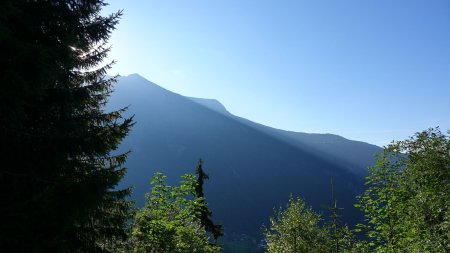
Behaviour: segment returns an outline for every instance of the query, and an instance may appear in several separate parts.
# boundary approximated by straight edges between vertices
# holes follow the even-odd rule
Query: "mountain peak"
[[[126,80],[131,80],[135,82],[139,81],[141,82],[150,83],[157,86],[159,86],[148,80],[144,77],[140,75],[137,73],[132,73],[132,74],[121,76],[119,76],[120,81],[121,80],[125,79]]]
[[[137,73],[133,73],[128,75],[119,77],[119,85],[127,82],[127,88],[129,91],[138,89],[141,93],[148,95],[152,94],[145,91],[151,89],[155,92],[168,92],[174,94],[178,94],[168,90],[150,81],[145,78]],[[207,108],[213,111],[226,115],[231,115],[227,110],[224,105],[219,102],[218,100],[214,99],[201,98],[189,97],[184,97],[197,104]],[[131,86],[128,84],[134,84]]]
[[[121,76],[121,77],[128,78],[139,78],[146,79],[137,73],[133,73],[125,76]]]
[[[147,94],[151,89],[154,93],[155,91],[162,92],[167,92],[174,93],[170,91],[147,79],[139,74],[135,73],[131,74],[122,76],[119,76],[118,81],[118,85],[115,86],[116,89],[121,88],[128,90],[134,90],[139,93],[144,93],[141,95]]]
[[[214,111],[218,112],[222,114],[231,114],[227,111],[226,107],[217,100],[215,99],[198,98],[192,97],[186,97],[190,100],[194,102],[210,109]]]

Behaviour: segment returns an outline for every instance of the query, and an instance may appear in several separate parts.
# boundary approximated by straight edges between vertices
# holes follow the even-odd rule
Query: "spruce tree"
[[[331,199],[332,201],[330,206],[325,207],[329,212],[329,220],[325,226],[328,230],[330,243],[330,252],[337,253],[342,252],[346,252],[353,247],[354,239],[352,234],[350,230],[346,224],[344,225],[342,221],[342,214],[343,208],[338,207],[337,200],[334,194],[334,186],[332,177],[330,182],[331,190]]]
[[[197,175],[197,178],[195,186],[195,193],[196,197],[202,201],[202,205],[199,206],[196,212],[201,223],[202,227],[204,227],[206,231],[211,233],[216,241],[219,237],[223,235],[223,230],[222,225],[214,224],[212,220],[212,212],[208,209],[203,190],[204,181],[210,178],[204,171],[202,167],[203,162],[200,158],[195,174]]]
[[[341,237],[340,233],[341,227],[341,217],[340,211],[344,209],[337,206],[337,201],[334,195],[334,187],[332,179],[331,179],[330,183],[331,187],[331,193],[332,205],[327,208],[330,212],[330,227],[333,243],[333,252],[340,252],[340,242]]]
[[[103,63],[109,50],[107,42],[121,15],[120,11],[105,17],[100,15],[101,8],[106,5],[103,0],[1,0],[0,5],[0,80],[2,91],[0,95],[0,151],[2,163],[0,167],[0,195],[2,202],[0,209],[1,224],[0,229],[0,252],[108,252],[112,244],[124,237],[131,204],[125,198],[129,193],[129,189],[118,190],[114,188],[126,172],[123,165],[127,154],[113,154],[121,140],[125,137],[133,123],[131,118],[124,119],[121,115],[125,109],[106,113],[103,108],[111,91],[115,78],[105,78],[106,71],[112,65]]]

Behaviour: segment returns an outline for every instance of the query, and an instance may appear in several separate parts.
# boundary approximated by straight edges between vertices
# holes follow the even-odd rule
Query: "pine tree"
[[[344,208],[339,208],[337,205],[337,200],[335,199],[334,192],[334,187],[332,179],[331,179],[330,183],[331,187],[331,192],[332,204],[331,206],[327,208],[330,212],[330,220],[331,218],[330,224],[330,228],[333,241],[333,252],[340,252],[341,244],[340,246],[341,234],[340,236],[341,230],[341,218],[340,211]]]
[[[337,253],[342,252],[346,252],[353,247],[354,238],[350,230],[347,225],[342,225],[342,214],[343,208],[338,207],[337,200],[334,194],[334,186],[332,177],[330,182],[331,190],[331,206],[326,206],[326,208],[330,213],[328,222],[327,227],[330,239],[330,252],[334,252]]]
[[[121,115],[125,109],[106,113],[103,109],[115,79],[104,77],[111,64],[102,64],[109,50],[106,43],[121,15],[120,11],[104,18],[100,12],[105,3],[101,0],[1,0],[0,5],[0,82],[2,90],[0,94],[0,151],[2,163],[0,167],[0,195],[2,202],[0,213],[2,224],[0,228],[0,252],[109,252],[112,243],[124,237],[131,204],[125,198],[129,193],[129,189],[118,190],[114,188],[124,175],[123,165],[127,154],[111,154],[132,127],[132,119],[123,119]]]
[[[195,193],[196,197],[202,201],[202,205],[199,206],[199,210],[197,210],[198,215],[202,225],[206,231],[211,233],[216,241],[219,237],[223,235],[223,230],[222,225],[215,224],[212,220],[212,212],[208,209],[203,190],[204,181],[210,178],[204,171],[202,167],[203,162],[200,158],[196,171],[197,178],[195,186]]]

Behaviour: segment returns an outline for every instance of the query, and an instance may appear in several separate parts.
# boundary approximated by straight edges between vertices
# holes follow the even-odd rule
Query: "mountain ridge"
[[[132,150],[127,163],[128,173],[122,185],[135,187],[134,196],[137,200],[138,206],[142,204],[144,192],[148,192],[150,177],[155,171],[161,171],[168,176],[168,183],[176,183],[181,174],[193,172],[197,160],[201,158],[205,161],[204,166],[211,178],[205,188],[208,201],[214,214],[213,218],[224,221],[226,231],[258,234],[262,224],[267,221],[274,207],[285,203],[290,194],[301,196],[317,210],[321,205],[329,202],[330,178],[332,178],[336,188],[336,195],[352,217],[360,215],[353,208],[354,196],[361,192],[366,168],[374,159],[365,159],[381,149],[375,146],[345,139],[336,135],[309,134],[285,131],[265,126],[233,115],[217,100],[185,97],[165,89],[136,74],[125,77],[120,77],[107,107],[115,109],[130,105],[128,115],[134,115],[137,123],[130,134],[121,145],[122,150]],[[355,163],[355,149],[365,156]],[[350,218],[347,222],[354,223],[356,219]],[[326,140],[338,140],[343,143],[331,142]]]
[[[310,135],[321,136],[327,136],[335,138],[340,140],[356,142],[373,146],[380,147],[376,145],[368,142],[350,139],[337,134],[329,133],[313,133],[301,132],[292,130],[288,130],[274,127],[265,125],[264,124],[255,122],[233,114],[227,110],[226,106],[218,100],[213,98],[205,98],[186,96],[177,93],[169,90],[153,82],[148,80],[144,77],[137,73],[133,73],[125,76],[119,76],[120,79],[125,78],[133,78],[140,79],[144,81],[149,83],[150,85],[179,96],[183,97],[192,101],[200,105],[217,112],[222,113],[226,115],[231,115],[234,117],[243,119],[262,126],[270,128],[277,131],[282,131],[290,133],[294,133]]]

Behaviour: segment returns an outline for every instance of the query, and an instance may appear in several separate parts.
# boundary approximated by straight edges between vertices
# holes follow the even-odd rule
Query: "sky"
[[[403,140],[419,131],[438,126],[444,131],[450,130],[450,1],[382,0],[363,1],[287,0],[272,1],[212,0],[159,0],[109,0],[103,14],[123,9],[123,16],[110,40],[112,47],[109,57],[117,62],[109,73],[124,75],[136,73],[165,88],[181,95],[217,99],[233,114],[276,128],[301,132],[338,134],[346,138],[383,146],[394,140]]]

